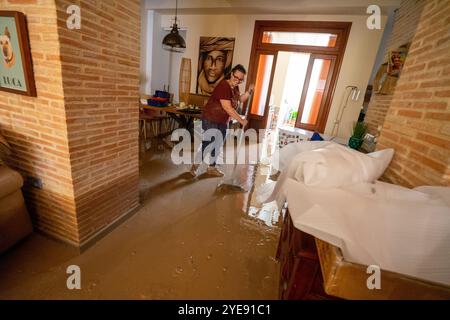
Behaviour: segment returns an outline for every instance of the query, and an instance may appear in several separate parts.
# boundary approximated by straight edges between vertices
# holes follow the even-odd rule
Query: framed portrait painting
[[[0,90],[30,96],[36,96],[36,91],[33,73],[31,55],[25,15],[23,13],[14,11],[0,11]]]
[[[409,46],[409,44],[406,44],[394,50],[389,51],[388,56],[388,69],[387,71],[390,76],[400,77],[399,76],[405,62]]]
[[[232,68],[232,58],[233,56],[235,39],[227,37],[200,37],[199,53],[196,94],[211,95],[216,86]]]

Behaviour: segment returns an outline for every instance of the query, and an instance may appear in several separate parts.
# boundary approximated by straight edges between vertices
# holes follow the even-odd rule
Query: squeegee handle
[[[246,110],[244,116],[244,117],[246,120],[250,109],[251,103],[253,96],[253,90],[249,90],[249,97],[247,101]],[[244,128],[242,125],[242,130],[241,130],[238,142],[237,149],[238,150],[237,153],[236,159],[239,159],[239,155],[241,148],[242,143],[244,135]],[[237,165],[237,162],[236,163]]]
[[[254,91],[253,90],[252,88],[250,91],[249,89],[249,98],[247,99],[247,103],[245,112],[244,116],[246,120],[250,109],[253,96]]]

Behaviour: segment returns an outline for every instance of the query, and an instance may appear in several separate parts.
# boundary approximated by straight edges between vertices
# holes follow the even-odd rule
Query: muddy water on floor
[[[121,298],[126,299],[276,299],[278,290],[278,263],[274,260],[279,230],[266,227],[263,222],[252,219],[245,214],[247,194],[214,194],[220,178],[188,179],[184,173],[187,167],[172,165],[167,152],[154,155],[147,153],[142,159],[140,188],[142,207],[138,212],[82,254],[78,254],[70,247],[36,234],[0,257],[0,299],[20,298],[25,299]],[[80,266],[82,290],[68,290],[66,286],[66,267],[73,264]],[[252,168],[248,168],[247,176],[242,176],[249,184]]]

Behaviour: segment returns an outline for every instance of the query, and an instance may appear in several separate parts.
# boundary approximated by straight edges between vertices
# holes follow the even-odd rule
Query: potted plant
[[[366,134],[368,128],[366,123],[362,122],[356,122],[353,127],[353,131],[348,143],[349,147],[354,148],[352,149],[358,150],[361,146],[363,142],[365,134]]]

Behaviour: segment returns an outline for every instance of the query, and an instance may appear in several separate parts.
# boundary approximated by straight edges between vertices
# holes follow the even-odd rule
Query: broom
[[[241,184],[239,180],[239,171],[237,167],[237,163],[239,158],[242,142],[244,138],[244,128],[242,128],[238,141],[237,150],[237,154],[236,159],[232,173],[231,178],[228,182],[223,181],[217,186],[216,191],[221,193],[224,192],[246,192],[245,188]],[[244,117],[246,120],[250,109],[250,105],[253,95],[253,90],[250,90],[249,93],[250,94],[248,99]]]

